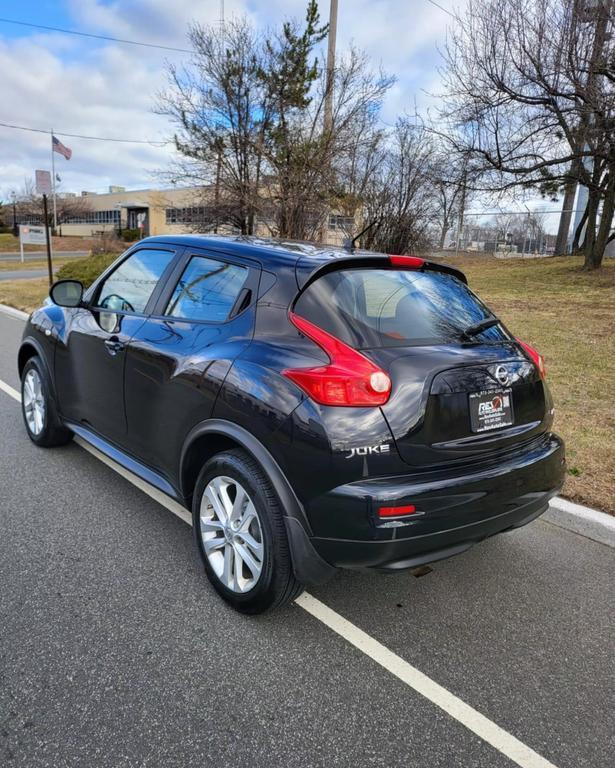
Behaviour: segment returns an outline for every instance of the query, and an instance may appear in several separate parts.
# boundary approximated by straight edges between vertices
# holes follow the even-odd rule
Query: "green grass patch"
[[[78,280],[83,283],[84,287],[89,287],[100,274],[117,258],[117,254],[111,254],[105,253],[90,256],[82,259],[77,259],[71,260],[63,265],[56,274],[56,280],[69,279]]]

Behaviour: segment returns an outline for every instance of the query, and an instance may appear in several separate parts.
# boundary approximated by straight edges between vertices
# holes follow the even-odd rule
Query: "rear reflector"
[[[282,374],[294,382],[313,400],[323,405],[340,406],[380,406],[387,402],[391,389],[391,381],[388,374],[363,355],[327,332],[305,319],[291,312],[288,317],[298,330],[318,345],[329,357],[329,364],[308,368],[285,369]]]
[[[423,259],[414,256],[394,255],[390,255],[389,258],[391,264],[402,268],[413,269],[419,269],[426,263]]]
[[[542,379],[546,378],[546,369],[544,359],[541,354],[537,352],[534,348],[517,338],[516,340],[536,366]]]
[[[404,516],[414,514],[417,508],[413,505],[404,505],[406,506],[390,507],[380,507],[378,510],[378,516],[381,518],[387,518]]]

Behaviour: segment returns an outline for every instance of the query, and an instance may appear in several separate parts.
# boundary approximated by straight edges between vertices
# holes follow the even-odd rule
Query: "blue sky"
[[[114,137],[161,140],[173,135],[168,120],[152,112],[156,92],[164,86],[164,58],[181,61],[182,55],[25,28],[0,22],[0,65],[3,75],[0,121],[64,132]],[[340,51],[352,41],[367,52],[376,67],[380,65],[399,78],[386,101],[383,118],[390,123],[403,111],[413,111],[415,103],[424,109],[430,100],[423,92],[437,89],[438,45],[444,42],[449,16],[425,0],[339,0],[338,45]],[[0,0],[0,17],[185,48],[187,22],[215,23],[219,17],[220,0],[117,0],[105,2],[101,0],[21,0]],[[157,185],[156,172],[168,165],[172,149],[146,145],[106,143],[60,137],[75,152],[70,162],[56,154],[56,169],[62,177],[61,188],[66,191],[104,191],[110,183],[134,188]],[[24,179],[32,179],[34,168],[49,168],[49,136],[0,128],[0,199],[6,199],[11,189],[23,187]],[[245,14],[258,26],[272,26],[288,16],[303,17],[306,0],[225,0],[226,15]],[[321,2],[321,16],[328,17],[329,1]],[[446,7],[453,8],[453,0],[438,0]]]

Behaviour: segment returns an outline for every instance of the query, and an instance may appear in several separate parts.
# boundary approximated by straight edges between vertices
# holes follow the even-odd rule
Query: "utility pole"
[[[11,197],[13,213],[13,234],[16,238],[19,233],[19,229],[17,225],[17,221],[16,202],[17,200],[15,191],[11,191]]]
[[[221,172],[222,154],[222,150],[221,141],[218,141],[217,152],[216,173],[215,182],[214,199],[215,213],[214,234],[218,234],[219,216],[219,205],[220,183]]]
[[[333,126],[333,99],[335,67],[337,24],[338,6],[338,0],[331,0],[330,5],[330,10],[328,34],[326,85],[324,101],[323,130],[325,143],[329,142]],[[327,206],[324,219],[321,227],[320,240],[324,243],[327,237],[329,214],[329,210]]]
[[[332,130],[333,105],[333,96],[335,65],[337,24],[338,6],[338,0],[331,0],[330,5],[330,11],[328,35],[327,66],[326,89],[324,107],[324,130],[326,134]]]

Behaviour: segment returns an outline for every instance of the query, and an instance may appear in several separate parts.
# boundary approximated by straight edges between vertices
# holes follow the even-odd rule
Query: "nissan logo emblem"
[[[505,386],[509,384],[510,378],[508,370],[504,366],[500,365],[495,369],[495,378],[501,385]]]

